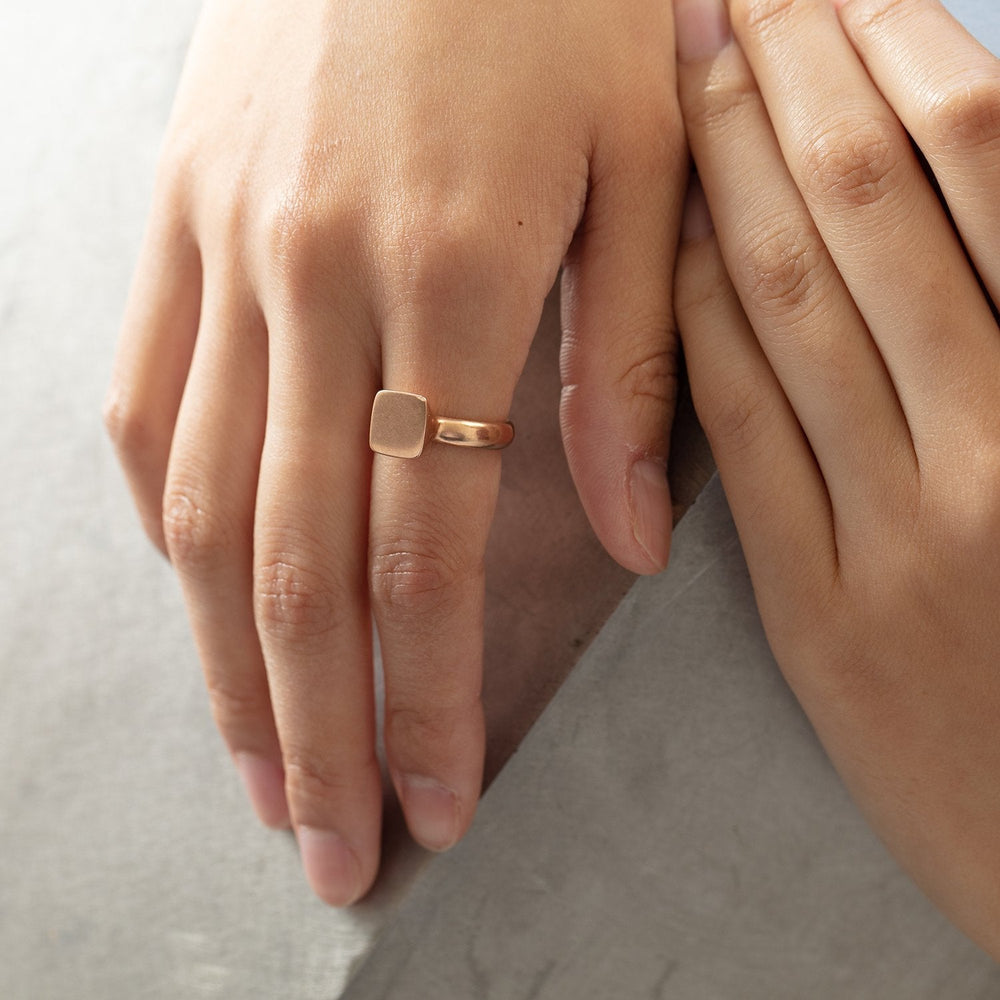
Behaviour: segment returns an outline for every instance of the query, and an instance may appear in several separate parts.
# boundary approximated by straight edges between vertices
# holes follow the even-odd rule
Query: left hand
[[[1000,63],[984,50],[933,0],[848,0],[838,8],[828,0],[732,0],[730,12],[736,45],[720,0],[676,0],[681,104],[716,236],[696,190],[689,209],[676,278],[676,301],[694,400],[712,445],[744,548],[764,624],[776,658],[846,783],[888,846],[931,897],[996,958],[1000,958],[1000,391],[1000,333],[992,303],[1000,302]],[[942,204],[911,146],[910,135],[925,156],[949,211]]]
[[[379,862],[383,791],[377,750],[371,618],[377,620],[385,686],[382,734],[387,765],[412,834],[426,848],[446,850],[469,829],[485,766],[482,679],[485,548],[500,481],[500,454],[437,446],[413,463],[369,450],[371,401],[380,387],[425,395],[437,415],[503,421],[549,292],[561,268],[564,313],[562,423],[568,459],[584,506],[604,546],[630,570],[656,572],[667,562],[671,510],[665,470],[675,387],[670,274],[685,180],[682,132],[674,82],[671,11],[659,0],[582,0],[571,5],[492,0],[209,0],[204,6],[171,117],[109,394],[106,418],[148,534],[168,555],[181,581],[216,720],[262,821],[295,828],[308,880],[323,900],[345,906],[369,890]]]

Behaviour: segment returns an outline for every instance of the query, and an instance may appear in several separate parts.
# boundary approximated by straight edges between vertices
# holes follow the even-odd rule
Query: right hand
[[[209,0],[194,39],[173,112],[115,367],[106,418],[149,536],[168,554],[180,577],[217,721],[264,823],[295,826],[310,884],[329,903],[349,904],[370,887],[378,864],[382,786],[376,756],[370,611],[378,623],[386,680],[385,744],[390,769],[414,838],[435,850],[453,845],[470,824],[480,789],[484,742],[480,700],[484,550],[498,489],[500,457],[436,445],[414,462],[371,455],[366,440],[372,397],[382,387],[420,392],[439,413],[472,419],[504,420],[546,296],[564,262],[563,431],[572,472],[594,528],[612,555],[636,573],[660,570],[668,557],[671,507],[664,473],[675,384],[670,288],[686,165],[673,70],[672,18],[663,0],[583,0],[569,5],[522,0]]]
[[[1000,337],[995,306],[1000,297],[1000,65],[933,0],[848,0],[838,13],[828,0],[732,0],[733,41],[721,3],[677,0],[680,94],[689,136],[716,234],[695,188],[677,269],[678,312],[695,404],[710,439],[745,552],[762,619],[777,660],[852,794],[896,857],[933,899],[995,957],[1000,958],[1000,658]],[[925,155],[951,216],[913,153],[911,136]]]

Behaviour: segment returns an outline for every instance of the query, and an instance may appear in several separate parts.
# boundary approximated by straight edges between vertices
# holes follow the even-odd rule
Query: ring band
[[[418,394],[392,390],[381,390],[376,394],[372,409],[369,441],[372,452],[402,458],[414,458],[420,456],[428,442],[435,441],[456,446],[497,450],[508,446],[514,438],[514,426],[509,422],[485,422],[434,416],[430,411],[426,398]]]

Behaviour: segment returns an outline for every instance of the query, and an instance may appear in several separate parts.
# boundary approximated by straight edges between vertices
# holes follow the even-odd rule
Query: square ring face
[[[376,395],[373,406],[370,429],[370,447],[374,452],[400,458],[414,458],[421,455],[426,442],[429,418],[427,398],[412,393],[381,389]]]

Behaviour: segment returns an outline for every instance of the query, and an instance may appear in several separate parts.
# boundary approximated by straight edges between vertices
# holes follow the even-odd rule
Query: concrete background
[[[520,551],[494,546],[495,579],[521,578],[531,601],[490,611],[491,772],[497,772],[584,649],[575,671],[487,794],[473,833],[453,854],[430,861],[390,825],[385,876],[370,901],[346,914],[314,901],[301,876],[293,840],[257,828],[211,723],[176,584],[141,535],[98,418],[124,296],[148,205],[153,166],[197,2],[39,0],[0,9],[0,443],[0,963],[0,996],[5,1000],[177,998],[593,998],[901,1000],[1000,998],[999,970],[940,917],[887,857],[842,790],[768,654],[721,491],[714,482],[681,525],[669,572],[635,585],[603,631],[599,629],[632,582],[602,559],[570,499],[563,466],[552,458],[552,418],[506,467],[498,538],[525,537]],[[990,0],[955,0],[952,7],[1000,51],[1000,15]],[[551,376],[551,341],[542,337],[536,363]],[[545,460],[553,474],[547,494],[531,469]],[[553,503],[566,514],[557,533],[551,527]],[[551,558],[530,557],[548,536]]]

